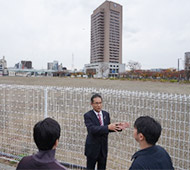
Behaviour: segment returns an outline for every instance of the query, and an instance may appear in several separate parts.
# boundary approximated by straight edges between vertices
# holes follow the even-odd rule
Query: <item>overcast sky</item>
[[[103,0],[0,0],[0,59],[4,56],[7,61],[8,67],[12,67],[22,60],[31,60],[35,69],[47,68],[47,62],[51,62],[55,59],[71,70],[73,63],[74,68],[81,69],[86,64],[90,62],[90,17],[94,10],[105,1]],[[190,50],[190,0],[114,0],[123,6],[123,63],[127,64],[130,60],[137,61],[142,64],[142,69],[159,68],[177,68],[177,64],[178,58],[182,58],[180,61],[180,68],[183,69],[184,53]],[[74,63],[72,60],[73,53]]]

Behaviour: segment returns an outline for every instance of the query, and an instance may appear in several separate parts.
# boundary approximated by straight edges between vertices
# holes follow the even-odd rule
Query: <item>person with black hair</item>
[[[110,123],[110,118],[109,113],[103,110],[102,109],[102,99],[101,95],[97,94],[94,94],[91,98],[91,105],[93,109],[84,114],[84,120],[87,130],[88,133],[86,138],[85,149],[85,155],[87,158],[87,168],[88,170],[95,169],[96,162],[97,164],[97,169],[100,170],[104,170],[106,169],[106,165],[108,148],[108,136],[109,132],[116,132],[126,128],[130,126],[127,122],[123,123]]]
[[[66,170],[66,168],[58,162],[55,158],[55,154],[56,148],[58,145],[58,143],[60,136],[61,129],[59,123],[53,119],[51,118],[47,118],[42,121],[40,121],[37,123],[35,125],[33,129],[33,137],[36,144],[39,150],[36,154],[30,156],[26,156],[22,158],[17,167],[17,170],[23,169],[27,170],[28,169],[53,169]]]
[[[158,145],[155,144],[158,140],[161,134],[161,130],[162,130],[160,123],[155,120],[151,117],[147,116],[142,116],[138,118],[137,118],[134,124],[134,130],[133,135],[136,141],[139,143],[141,150],[137,151],[132,157],[133,162],[132,163],[131,167],[129,168],[130,170],[137,169],[163,169],[172,170],[174,169],[172,163],[171,159],[169,155],[165,149]]]

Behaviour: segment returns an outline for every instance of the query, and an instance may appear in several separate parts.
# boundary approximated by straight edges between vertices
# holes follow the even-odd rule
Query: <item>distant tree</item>
[[[133,61],[129,61],[127,65],[127,68],[128,66],[131,71],[140,70],[141,68],[141,64],[139,62]]]
[[[109,67],[107,63],[102,62],[99,67],[99,71],[101,75],[101,77],[105,77],[104,76],[105,71],[109,69]]]
[[[94,76],[96,73],[96,69],[87,69],[86,72],[87,76],[90,78],[94,77]]]
[[[186,70],[185,72],[186,76],[186,80],[189,81],[190,79],[190,70]]]

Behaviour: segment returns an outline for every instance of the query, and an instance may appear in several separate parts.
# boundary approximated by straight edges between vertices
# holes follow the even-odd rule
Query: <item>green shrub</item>
[[[169,81],[172,83],[178,82],[178,80],[175,80],[173,79]]]

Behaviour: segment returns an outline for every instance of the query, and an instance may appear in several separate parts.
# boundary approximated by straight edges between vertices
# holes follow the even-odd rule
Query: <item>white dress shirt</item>
[[[103,114],[101,110],[99,113],[101,118],[102,123],[102,127],[104,125],[103,116]],[[97,117],[99,120],[98,113],[99,112],[97,112],[94,110],[93,110]]]

